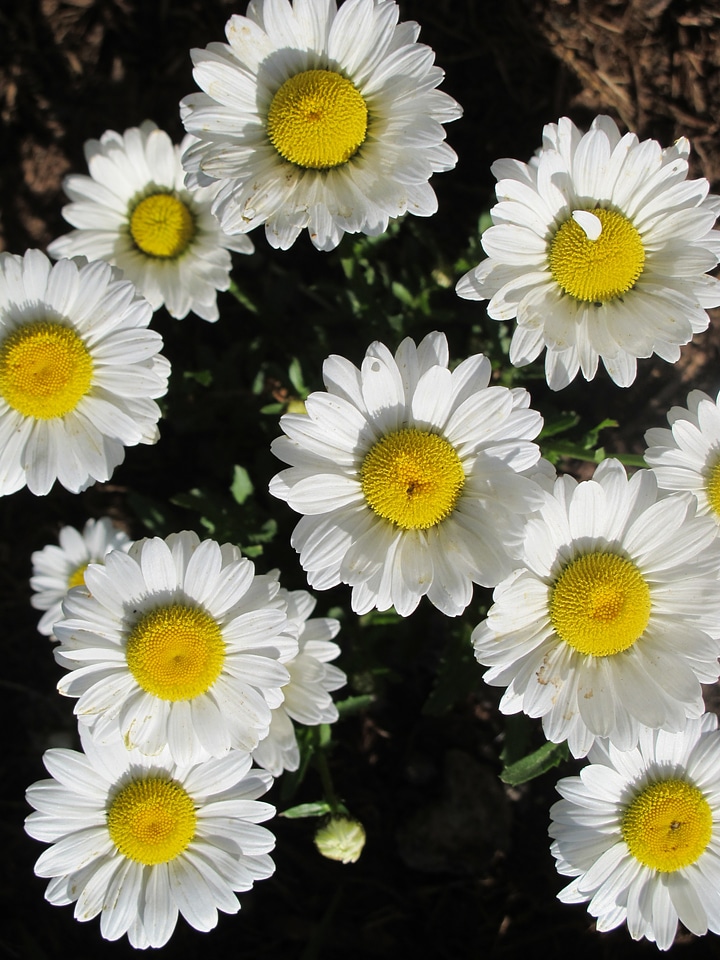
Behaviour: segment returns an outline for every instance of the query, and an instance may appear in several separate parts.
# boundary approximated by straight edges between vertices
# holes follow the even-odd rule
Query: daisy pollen
[[[709,326],[708,308],[720,305],[720,281],[706,274],[718,264],[720,233],[713,228],[720,209],[720,199],[710,195],[707,179],[687,180],[690,145],[684,137],[664,150],[655,140],[639,141],[634,133],[621,134],[613,119],[600,115],[584,135],[567,117],[544,128],[542,149],[527,164],[507,159],[495,162],[497,204],[491,210],[493,225],[483,233],[482,244],[488,258],[461,278],[455,290],[463,299],[488,300],[487,313],[493,320],[517,320],[510,347],[510,361],[519,367],[536,360],[545,349],[546,380],[554,391],[567,386],[580,371],[586,380],[594,379],[600,359],[614,383],[628,387],[636,377],[637,359],[657,355],[670,363],[678,360],[681,347]]]
[[[372,447],[363,461],[361,469],[361,485],[366,501],[374,513],[404,529],[426,529],[434,526],[451,514],[463,488],[465,477],[462,463],[454,447],[447,440],[436,434],[411,428],[389,434]]]
[[[186,251],[196,232],[194,218],[187,206],[179,198],[167,193],[157,193],[142,199],[134,208],[130,217],[129,229],[136,246],[149,257],[166,258],[175,258]]]
[[[338,7],[335,0],[254,0],[244,16],[234,15],[226,25],[227,44],[215,43],[192,52],[194,78],[202,91],[181,100],[181,117],[187,130],[199,140],[183,156],[189,186],[214,184],[218,191],[212,207],[227,234],[243,234],[264,223],[269,244],[287,250],[306,227],[316,249],[333,250],[346,232],[376,236],[386,230],[390,219],[409,213],[426,217],[435,213],[438,203],[429,181],[433,173],[453,169],[458,158],[445,141],[444,124],[461,116],[461,108],[451,97],[437,90],[444,76],[428,47],[417,42],[419,27],[414,23],[398,23],[399,7],[393,0],[347,0]]]
[[[279,154],[289,162],[308,169],[329,169],[345,163],[354,156],[366,138],[368,123],[368,109],[362,95],[348,79],[332,70],[308,70],[291,77],[283,83],[273,98],[268,111],[267,121],[268,137]]]

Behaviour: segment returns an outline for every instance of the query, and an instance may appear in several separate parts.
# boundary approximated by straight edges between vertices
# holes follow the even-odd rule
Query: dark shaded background
[[[554,896],[563,883],[554,870],[546,833],[556,778],[576,771],[571,763],[513,791],[502,788],[497,776],[505,725],[497,710],[498,691],[483,690],[474,661],[462,661],[476,688],[459,705],[435,715],[427,706],[438,665],[456,642],[446,619],[425,607],[395,631],[362,630],[349,618],[342,635],[353,692],[362,692],[364,666],[385,663],[386,678],[374,706],[340,725],[331,763],[337,789],[368,830],[368,845],[359,863],[348,867],[322,860],[312,848],[313,822],[277,820],[277,874],[242,897],[243,910],[203,936],[181,922],[162,954],[170,958],[348,960],[416,956],[444,960],[582,952],[587,959],[657,956],[653,944],[631,942],[624,928],[600,937],[583,907],[562,906]],[[180,526],[191,521],[167,499],[200,483],[223,490],[233,463],[244,463],[257,481],[259,510],[275,510],[261,491],[277,466],[259,441],[277,434],[276,423],[247,420],[249,412],[278,393],[291,356],[316,354],[316,367],[305,371],[310,386],[318,387],[321,360],[332,350],[358,360],[373,337],[394,338],[382,315],[368,317],[366,332],[351,327],[339,306],[334,322],[326,319],[336,304],[325,273],[341,278],[338,256],[317,253],[304,235],[287,254],[270,250],[259,230],[254,258],[236,258],[235,277],[263,306],[262,316],[250,316],[227,294],[220,295],[221,321],[212,327],[191,316],[179,324],[160,311],[155,318],[176,371],[193,371],[222,357],[212,392],[179,373],[159,448],[135,448],[110,482],[76,497],[57,489],[46,499],[20,492],[0,502],[0,610],[5,664],[0,681],[0,721],[5,735],[0,760],[0,898],[6,916],[0,928],[0,958],[31,960],[136,956],[125,939],[113,945],[100,939],[97,922],[75,923],[70,908],[52,908],[42,900],[46,881],[33,877],[32,866],[42,847],[23,833],[25,786],[44,775],[39,758],[48,745],[73,743],[72,705],[54,692],[59,673],[29,605],[30,552],[54,541],[59,525],[109,513],[136,535],[147,534],[153,504],[163,504]],[[719,187],[720,13],[714,1],[410,0],[401,3],[402,19],[416,19],[447,75],[443,88],[462,103],[466,115],[447,129],[460,160],[456,171],[434,178],[441,209],[430,223],[404,223],[387,262],[455,263],[493,199],[492,161],[503,156],[528,157],[539,146],[542,125],[565,114],[586,126],[599,111],[664,144],[683,134],[694,143],[693,172]],[[0,0],[0,248],[17,253],[44,245],[68,228],[61,217],[63,174],[85,171],[82,143],[109,128],[122,130],[150,117],[179,140],[178,100],[193,89],[189,48],[222,39],[224,22],[245,5],[216,0]],[[663,422],[667,408],[696,386],[715,394],[720,386],[716,327],[689,344],[676,366],[646,360],[634,387],[621,392],[605,378],[574,384],[555,399],[536,383],[543,409],[575,410],[591,425],[610,415],[621,425],[607,434],[607,451],[641,452],[644,429]],[[458,300],[450,287],[436,298],[426,329],[444,328],[457,356],[469,341],[483,307]],[[286,587],[305,586],[297,566],[285,568],[292,518],[283,515],[279,537],[258,566],[281,565]],[[718,938],[683,935],[670,953],[681,960],[719,955]],[[317,799],[321,787],[312,771],[295,800]],[[343,589],[322,596],[318,613],[349,600]],[[251,390],[260,370],[264,378],[259,395]]]

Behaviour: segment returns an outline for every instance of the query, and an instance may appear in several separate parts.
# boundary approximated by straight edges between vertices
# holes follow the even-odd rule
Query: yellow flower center
[[[10,334],[0,346],[0,394],[9,406],[24,416],[39,419],[49,419],[61,417],[74,410],[81,399],[88,393],[92,382],[93,360],[84,342],[74,329],[58,322],[36,321],[20,327]]]
[[[590,239],[585,229],[572,217],[561,225],[550,244],[549,253],[549,265],[553,278],[563,291],[578,300],[599,303],[603,303],[623,295],[633,287],[641,274],[644,266],[645,252],[639,232],[625,216],[613,210],[596,208],[590,211],[599,221],[600,231],[596,239]]]
[[[274,96],[268,112],[267,130],[270,141],[283,158],[301,167],[315,169],[328,169],[345,163],[356,153],[366,138],[368,122],[368,110],[364,99],[353,83],[338,73],[328,70],[310,70],[298,74],[285,81]]]
[[[137,247],[148,256],[165,259],[178,257],[185,252],[192,240],[195,233],[195,220],[187,206],[171,193],[159,193],[145,198],[136,205],[130,217],[130,233]]]
[[[85,582],[84,576],[88,566],[88,562],[81,565],[75,570],[71,574],[68,578],[67,583],[67,590],[77,586],[84,586]]]
[[[129,669],[141,688],[161,699],[171,701],[189,700],[207,691],[220,675],[225,657],[225,645],[220,628],[216,621],[202,609],[175,603],[152,610],[141,618],[131,631],[127,641],[126,656]]]
[[[183,787],[174,780],[155,776],[132,781],[120,790],[111,803],[107,815],[107,824],[111,840],[122,855],[131,860],[147,865],[155,865],[173,860],[187,848],[195,834],[197,818],[193,801]]]
[[[718,517],[720,517],[720,459],[719,457],[711,469],[706,482],[706,493],[711,511]]]
[[[630,561],[618,555],[607,553],[593,553],[579,557],[565,567],[552,589],[550,597],[550,620],[559,637],[582,654],[596,656],[614,655],[631,647],[647,628],[651,607],[649,587],[637,567]]]
[[[712,813],[709,803],[697,787],[683,780],[671,779],[649,785],[630,803],[622,819],[621,832],[632,856],[645,866],[661,872],[672,872],[692,864],[700,857],[710,841],[712,830]]]
[[[373,446],[364,459],[361,469],[362,490],[368,504],[376,514],[403,529],[424,529],[435,526],[452,514],[463,487],[465,476],[462,464],[453,446],[441,436],[414,428],[408,428],[388,435]]]

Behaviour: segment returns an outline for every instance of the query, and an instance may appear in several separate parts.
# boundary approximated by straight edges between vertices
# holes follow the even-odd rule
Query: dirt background
[[[279,822],[278,874],[245,897],[240,918],[223,917],[216,932],[203,937],[181,923],[164,956],[299,960],[381,958],[410,954],[450,960],[583,951],[585,958],[655,957],[653,945],[632,943],[624,929],[599,937],[584,909],[561,906],[554,897],[562,883],[554,873],[545,835],[556,775],[552,772],[529,787],[505,792],[497,781],[497,701],[475,696],[463,709],[440,718],[420,716],[421,689],[433,664],[419,660],[400,696],[353,722],[335,761],[344,791],[368,827],[368,849],[357,866],[345,868],[313,856],[309,827]],[[450,257],[460,252],[492,198],[491,162],[501,156],[529,157],[539,144],[542,125],[566,114],[583,126],[603,111],[622,125],[667,144],[682,134],[693,142],[692,172],[720,190],[720,10],[713,0],[584,1],[580,0],[408,0],[400,3],[403,19],[416,19],[448,76],[443,87],[464,105],[465,117],[449,128],[449,139],[461,158],[457,170],[436,180],[440,206],[435,228]],[[245,4],[209,0],[0,0],[0,248],[20,254],[63,233],[61,178],[70,171],[85,172],[82,143],[109,128],[120,130],[151,117],[179,140],[178,100],[194,88],[188,49],[222,39],[225,20]],[[47,729],[67,726],[67,704],[55,704],[56,670],[44,647],[39,653],[35,617],[28,604],[29,553],[43,543],[32,497],[18,495],[0,511],[0,601],[7,663],[0,685],[5,751],[0,754],[1,810],[0,896],[7,909],[0,933],[0,958],[46,960],[73,955],[77,960],[134,955],[125,943],[105,944],[94,923],[74,924],[70,909],[52,909],[41,899],[45,883],[31,876],[39,846],[22,833],[24,787],[42,774],[38,757],[48,744]],[[696,386],[715,394],[720,386],[720,337],[716,317],[713,326],[684,350],[680,364],[645,361],[635,385],[627,392],[579,383],[568,389],[569,402],[590,418],[613,416],[623,425],[612,437],[612,449],[639,452],[645,428],[663,423],[666,409]],[[719,940],[681,935],[670,953],[683,960],[718,955]],[[321,259],[300,244],[290,255],[309,273],[321,269]],[[452,302],[461,323],[477,306]],[[67,522],[80,522],[80,512],[67,496]],[[428,634],[440,627],[431,615],[422,624]]]

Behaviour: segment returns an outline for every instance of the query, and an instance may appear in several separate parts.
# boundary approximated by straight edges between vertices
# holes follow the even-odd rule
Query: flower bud
[[[314,840],[317,849],[326,858],[347,863],[356,862],[359,858],[365,843],[366,835],[363,825],[358,821],[349,817],[341,815],[335,815],[330,818],[317,831]]]

